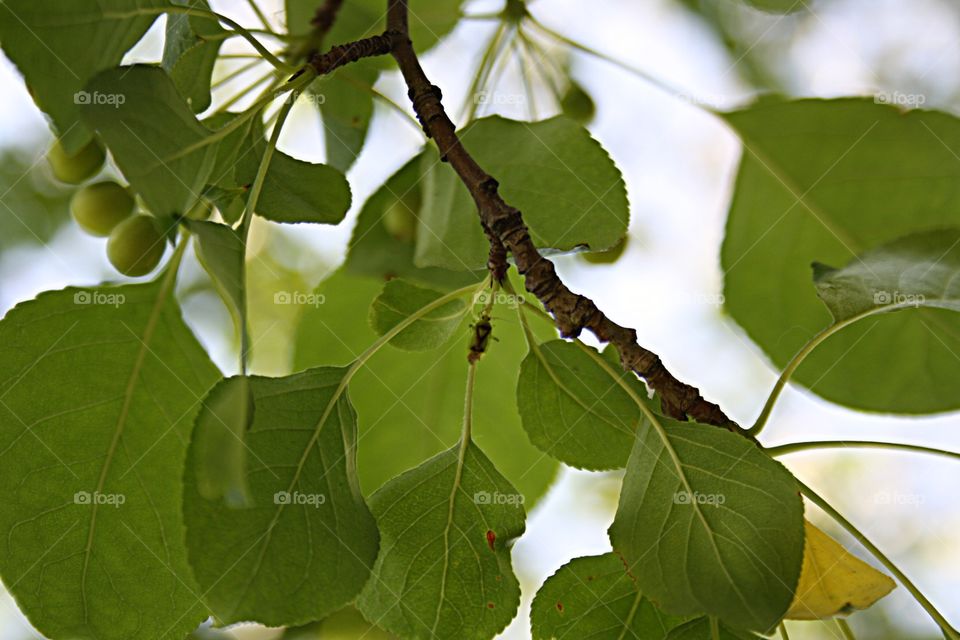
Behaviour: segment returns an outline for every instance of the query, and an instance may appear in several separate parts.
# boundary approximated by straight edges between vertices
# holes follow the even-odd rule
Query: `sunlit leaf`
[[[302,624],[320,619],[352,601],[366,581],[376,553],[378,539],[375,524],[359,492],[355,475],[356,415],[341,385],[345,370],[328,366],[281,378],[250,377],[254,419],[245,436],[247,479],[251,507],[236,509],[219,500],[209,500],[200,493],[197,479],[204,477],[198,467],[206,463],[197,445],[207,436],[202,430],[224,428],[213,421],[199,421],[188,455],[184,507],[190,561],[206,603],[223,623],[256,620],[271,626]]]
[[[462,448],[459,444],[392,480],[374,494],[370,501],[383,539],[373,574],[357,603],[364,615],[400,637],[426,637],[440,639],[489,639],[501,631],[516,614],[520,597],[519,585],[511,567],[510,542],[524,531],[525,514],[520,495],[475,444],[469,443]]]
[[[156,216],[183,215],[198,199],[214,165],[216,146],[193,147],[208,136],[209,131],[199,123],[167,74],[157,67],[137,65],[111,70],[98,75],[87,87],[87,91],[107,97],[108,101],[91,103],[84,108],[83,116],[86,122],[100,133],[119,167],[136,192]]]
[[[830,323],[830,316],[810,286],[810,263],[845,264],[869,250],[912,233],[960,226],[960,166],[952,150],[960,147],[960,122],[952,115],[929,111],[903,111],[865,99],[770,101],[724,116],[744,140],[745,147],[729,216],[722,254],[727,309],[780,368],[813,336]],[[924,309],[914,313],[888,315],[849,328],[818,348],[793,378],[829,400],[865,410],[920,413],[960,408],[960,397],[929,381],[960,378],[960,334],[955,329],[955,316],[942,310]],[[898,366],[882,366],[895,353]]]
[[[460,326],[469,309],[462,300],[451,300],[425,315],[405,328],[390,341],[392,345],[403,349],[416,351],[434,349],[446,343]],[[409,316],[441,297],[443,293],[414,285],[403,280],[392,280],[386,284],[381,294],[377,296],[370,308],[370,323],[378,334],[383,335]]]
[[[476,121],[462,131],[462,142],[483,168],[498,180],[505,200],[522,211],[524,220],[536,245],[542,249],[569,250],[583,246],[601,252],[616,245],[626,233],[629,217],[625,186],[620,172],[607,153],[585,128],[566,118],[560,117],[533,123],[514,121],[495,116]],[[415,261],[418,266],[436,266],[457,270],[479,269],[486,264],[489,245],[480,225],[475,203],[452,168],[432,152],[425,156],[424,200],[420,213],[421,232],[417,236]]]
[[[635,433],[644,418],[635,401],[605,369],[575,344],[560,339],[534,346],[521,365],[517,388],[517,402],[524,428],[534,444],[546,453],[569,465],[595,470],[625,467],[633,445]],[[620,371],[620,375],[627,384],[634,386],[636,398],[646,398],[646,391],[636,376]]]
[[[638,589],[633,577],[629,575],[623,560],[613,552],[602,555],[576,558],[563,566],[545,582],[537,593],[531,608],[531,625],[534,640],[551,640],[557,638],[576,638],[582,640],[605,640],[609,638],[637,638],[645,640],[664,640],[670,630],[682,622],[683,618],[667,615],[658,610]]]
[[[840,615],[845,615],[867,608],[886,595],[896,586],[892,579],[855,557],[842,546],[808,521],[805,521],[805,532],[804,557],[800,580],[794,599],[785,617],[789,619],[807,620],[824,619]]]
[[[145,284],[48,292],[11,310],[0,324],[0,479],[7,488],[0,512],[0,574],[30,622],[45,636],[56,638],[92,637],[117,640],[138,636],[148,628],[156,638],[181,638],[207,616],[191,574],[182,540],[181,491],[187,440],[201,396],[220,375],[182,320],[169,283],[153,282]]]
[[[350,383],[350,393],[359,414],[358,473],[366,496],[391,478],[457,443],[462,416],[470,329],[466,320],[461,327],[462,340],[456,336],[439,350],[415,353],[384,347],[359,370]],[[523,335],[516,320],[516,311],[503,304],[494,307],[493,338],[477,374],[475,394],[474,440],[490,457],[502,473],[523,494],[528,508],[544,494],[556,474],[558,463],[530,444],[523,430],[516,407],[515,393],[518,370],[525,351]],[[349,364],[378,338],[368,323],[369,306],[383,288],[382,280],[347,275],[341,270],[317,287],[313,301],[324,300],[322,305],[305,304],[294,350],[294,369],[324,364]],[[542,326],[534,327],[540,340],[556,333]]]
[[[614,550],[622,555],[642,592],[667,612],[678,615],[713,614],[736,627],[766,632],[778,622],[788,609],[798,583],[803,553],[803,506],[793,476],[748,439],[721,428],[660,418],[664,432],[647,422],[641,426],[628,464],[616,518],[609,532]]]
[[[51,117],[65,149],[70,153],[76,152],[91,139],[91,132],[80,120],[80,107],[91,102],[96,98],[84,87],[97,73],[114,67],[120,63],[124,55],[143,35],[160,14],[140,11],[169,4],[166,0],[7,0],[0,4],[0,38],[5,54],[18,66],[37,105]]]

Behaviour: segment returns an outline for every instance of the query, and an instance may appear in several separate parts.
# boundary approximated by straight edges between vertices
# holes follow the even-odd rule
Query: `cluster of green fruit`
[[[130,189],[110,180],[85,185],[74,194],[70,206],[72,216],[80,227],[93,236],[108,237],[107,252],[109,261],[122,274],[134,277],[143,276],[154,270],[161,260],[165,251],[165,236],[157,220],[149,214],[136,211],[136,200]],[[62,182],[78,185],[90,179],[99,172],[105,161],[105,150],[95,139],[74,155],[68,155],[58,141],[49,150],[47,157],[55,177]]]

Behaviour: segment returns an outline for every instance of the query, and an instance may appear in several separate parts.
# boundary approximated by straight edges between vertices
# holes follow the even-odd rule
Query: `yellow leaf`
[[[865,609],[887,594],[896,586],[893,580],[852,555],[841,545],[809,522],[805,520],[805,543],[803,564],[797,592],[785,618],[799,620],[815,620],[847,615],[855,611]]]

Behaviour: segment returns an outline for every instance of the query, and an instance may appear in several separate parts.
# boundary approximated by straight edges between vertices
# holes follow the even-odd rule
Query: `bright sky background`
[[[674,94],[601,61],[574,55],[575,74],[598,101],[598,115],[591,128],[624,172],[632,207],[631,245],[616,266],[586,266],[575,258],[560,259],[561,273],[571,287],[590,295],[615,321],[638,328],[641,343],[659,353],[676,376],[694,384],[745,424],[755,418],[777,375],[764,356],[719,305],[723,276],[719,267],[719,247],[740,149],[736,136],[697,102],[724,108],[748,102],[751,94],[739,77],[738,67],[706,27],[671,0],[608,0],[586,3],[573,0],[537,0],[530,9],[553,29],[633,65],[676,89]],[[838,0],[813,3],[814,16],[801,22],[757,14],[750,22],[761,55],[770,56],[793,93],[806,96],[871,95],[880,90],[924,94],[927,108],[955,109],[960,84],[960,7],[946,0]],[[793,455],[785,461],[803,480],[825,495],[899,564],[956,625],[960,625],[960,519],[960,467],[954,461],[899,453],[834,451]],[[528,518],[528,530],[515,547],[514,562],[525,588],[525,607],[542,581],[572,557],[607,552],[606,528],[613,519],[617,487],[614,476],[568,471]],[[811,439],[888,439],[960,450],[960,415],[913,419],[858,414],[820,400],[801,389],[790,388],[783,396],[763,440],[774,443]],[[0,254],[0,313],[44,290],[117,278],[105,261],[102,244],[69,226],[47,246]],[[350,174],[356,206],[422,144],[416,131],[387,109],[378,109],[370,144]],[[479,42],[491,29],[489,22],[464,24],[425,59],[428,72],[442,88],[455,115],[475,67]],[[39,161],[50,134],[12,66],[0,56],[0,144],[34,148]],[[293,242],[313,247],[312,277],[317,280],[341,258],[354,218],[352,214],[342,225],[289,233]],[[867,616],[885,616],[905,631],[935,639],[932,623],[900,587]],[[309,107],[298,108],[280,144],[293,155],[316,160],[322,129]],[[23,621],[9,597],[0,597],[0,640],[40,637]],[[220,364],[228,364],[227,343],[195,317],[189,318]],[[792,639],[840,637],[834,627],[806,623],[790,625]],[[214,8],[252,25],[252,18],[243,0],[213,0]],[[130,59],[157,59],[159,23]],[[406,106],[405,93],[395,72],[381,79],[378,87]],[[502,638],[529,638],[525,609]],[[845,542],[851,542],[811,507],[812,519]],[[473,13],[498,9],[498,1],[470,4]],[[499,88],[505,94],[521,92],[515,76]],[[856,616],[851,624],[870,638]],[[278,12],[280,1],[263,3]]]

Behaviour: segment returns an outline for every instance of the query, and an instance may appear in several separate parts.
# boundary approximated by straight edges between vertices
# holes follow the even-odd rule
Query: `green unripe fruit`
[[[151,272],[159,263],[165,251],[165,237],[155,219],[151,216],[144,214],[138,214],[126,220],[117,226],[110,235],[107,246],[107,254],[111,263],[119,272],[132,277],[142,276]]]
[[[629,236],[626,236],[613,247],[603,252],[595,252],[578,254],[586,261],[593,264],[611,264],[616,262],[624,252],[627,245]]]
[[[70,205],[71,212],[78,225],[92,235],[104,237],[109,235],[115,227],[130,216],[134,212],[135,200],[126,188],[113,181],[105,181],[89,185],[82,188],[73,195]]]
[[[572,82],[561,100],[561,109],[566,116],[584,125],[588,124],[593,120],[596,110],[594,101],[588,93],[579,85]]]
[[[71,184],[80,184],[97,173],[103,165],[105,160],[105,151],[95,139],[90,142],[74,155],[68,155],[58,140],[52,145],[47,154],[47,158],[55,177],[60,181]]]
[[[411,202],[412,198],[405,197],[396,200],[384,211],[383,224],[388,233],[396,239],[405,242],[413,242],[416,237],[418,225],[418,219],[412,204],[416,204],[419,209],[419,203]]]

